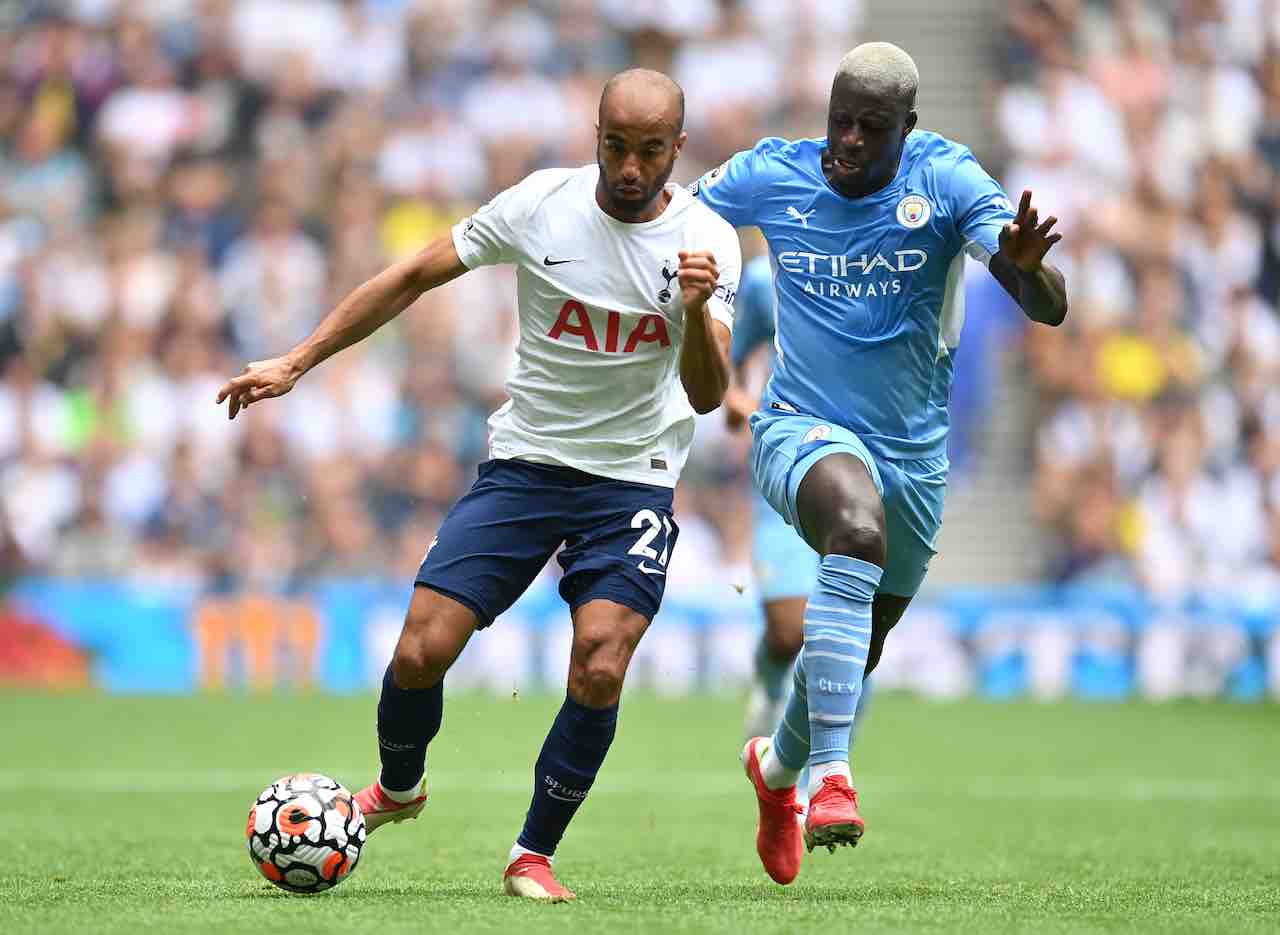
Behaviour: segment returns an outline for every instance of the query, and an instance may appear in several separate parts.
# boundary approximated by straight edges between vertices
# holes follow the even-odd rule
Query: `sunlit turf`
[[[144,698],[0,694],[0,817],[5,833],[0,862],[0,932],[494,932],[983,932],[1280,932],[1280,710],[1274,706],[931,703],[900,697],[878,697],[854,757],[869,832],[857,850],[810,854],[796,883],[780,888],[763,876],[754,852],[754,804],[738,764],[741,703],[728,697],[669,700],[628,696],[610,759],[561,847],[557,872],[581,897],[573,906],[520,905],[500,892],[500,870],[527,806],[534,759],[559,699],[450,696],[430,765],[431,799],[421,820],[376,833],[352,878],[330,894],[307,898],[280,894],[257,875],[244,853],[243,818],[254,795],[278,774],[302,770],[326,771],[355,790],[375,774],[374,699],[315,696]]]

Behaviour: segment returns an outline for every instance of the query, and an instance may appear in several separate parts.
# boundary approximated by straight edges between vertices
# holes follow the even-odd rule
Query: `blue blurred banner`
[[[1155,607],[1137,593],[1033,589],[957,592],[917,601],[891,636],[876,684],[941,698],[976,693],[995,698],[1164,698],[1224,696],[1241,700],[1280,699],[1280,608],[1243,606],[1226,600],[1199,600],[1177,607]],[[379,580],[324,580],[288,596],[247,594],[213,595],[132,587],[122,582],[28,580],[9,593],[9,619],[36,621],[56,644],[77,647],[86,657],[92,682],[111,692],[185,692],[203,689],[365,691],[377,686],[398,634],[410,593],[403,584]],[[671,583],[660,615],[642,643],[627,684],[671,695],[736,688],[746,682],[761,621],[755,600],[731,587],[697,588]],[[449,688],[483,688],[498,693],[560,689],[566,677],[571,632],[568,612],[548,574],[490,629],[477,634],[449,675]]]

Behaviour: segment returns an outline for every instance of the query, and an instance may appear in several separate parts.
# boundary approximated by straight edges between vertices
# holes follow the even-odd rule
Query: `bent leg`
[[[871,606],[881,576],[886,548],[883,508],[875,481],[863,461],[849,453],[836,453],[817,461],[800,483],[796,498],[797,512],[808,540],[822,556],[817,584],[805,612],[803,660],[811,741],[806,763],[813,769],[829,763],[847,764],[850,733],[858,703],[872,633]]]
[[[763,499],[756,497],[753,503],[752,558],[753,572],[764,615],[764,627],[754,653],[754,684],[750,693],[745,721],[745,739],[771,734],[781,719],[793,664],[803,646],[803,621],[805,604],[815,582],[819,557],[800,537],[796,530]]]
[[[807,596],[801,595],[768,601],[763,604],[765,626],[757,656],[757,675],[772,697],[780,697],[786,673],[803,647],[803,620]]]
[[[534,794],[516,848],[551,857],[568,826],[591,787],[615,736],[619,700],[627,668],[640,640],[651,621],[627,606],[598,598],[579,605],[573,613],[574,632],[566,698],[553,723],[535,765]]]
[[[465,646],[478,624],[475,614],[462,604],[425,586],[417,586],[392,660],[384,676],[377,717],[378,739],[382,768],[380,784],[390,794],[415,792],[424,771],[427,746],[438,732],[442,721],[444,675]]]
[[[776,599],[763,604],[765,625],[754,654],[754,683],[749,696],[745,720],[745,739],[771,734],[782,718],[790,675],[803,644],[803,620],[806,596]]]

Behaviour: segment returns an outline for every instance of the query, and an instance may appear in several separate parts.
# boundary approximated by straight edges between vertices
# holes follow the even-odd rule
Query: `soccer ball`
[[[249,856],[261,874],[273,884],[291,893],[314,894],[334,887],[356,868],[366,837],[364,818],[352,795],[337,781],[321,774],[305,773],[282,777],[263,790],[249,811],[246,833]]]

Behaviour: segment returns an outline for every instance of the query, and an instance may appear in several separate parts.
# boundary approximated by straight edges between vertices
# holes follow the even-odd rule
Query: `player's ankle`
[[[761,774],[767,787],[772,790],[779,790],[795,786],[801,771],[791,769],[781,762],[776,755],[774,746],[772,742],[760,759]]]
[[[852,787],[852,774],[848,762],[844,760],[835,760],[817,764],[809,763],[809,781],[808,792],[811,797],[821,788],[823,780],[827,777],[832,776],[841,777]]]
[[[407,804],[412,802],[419,798],[421,794],[420,790],[421,778],[407,789],[403,790],[395,790],[389,788],[379,780],[378,786],[384,796],[394,802],[401,804]]]
[[[549,855],[524,847],[517,842],[512,847],[509,853],[508,867],[522,856],[531,855],[545,858],[550,862],[554,862],[554,855]]]

